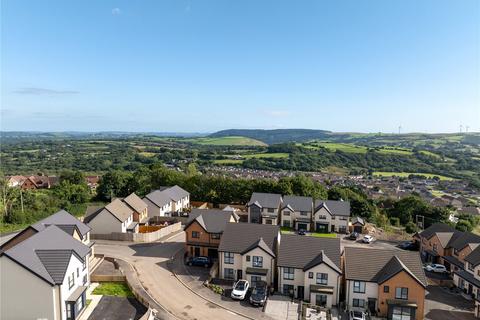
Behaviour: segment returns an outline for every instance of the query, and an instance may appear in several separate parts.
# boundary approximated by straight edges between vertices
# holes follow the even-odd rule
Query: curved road
[[[168,269],[167,264],[169,259],[177,252],[183,248],[185,241],[185,236],[183,232],[162,243],[155,243],[143,244],[121,243],[114,241],[97,241],[95,245],[95,252],[108,256],[122,259],[133,264],[136,270],[141,283],[153,298],[166,309],[180,319],[185,320],[218,319],[222,320],[241,319],[245,318],[212,304],[198,296],[182,285],[173,275]]]

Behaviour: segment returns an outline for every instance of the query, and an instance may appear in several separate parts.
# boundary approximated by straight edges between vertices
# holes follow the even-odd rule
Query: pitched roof
[[[354,247],[345,247],[345,279],[381,283],[403,270],[408,273],[422,285],[427,287],[427,280],[423,268],[419,252],[406,251],[400,250],[377,249]]]
[[[474,250],[468,255],[463,259],[468,262],[474,266],[474,267],[480,264],[480,246],[476,246]]]
[[[356,224],[358,223],[362,225],[365,225],[365,220],[363,218],[356,216],[358,217],[354,217],[352,220],[352,224]]]
[[[267,247],[270,251],[269,253],[275,255],[277,238],[280,228],[276,225],[270,225],[246,223],[227,223],[218,249],[220,251],[233,252],[242,254],[253,249],[254,247],[258,246],[265,250]]]
[[[283,200],[282,208],[290,207],[292,210],[297,211],[306,211],[311,212],[313,207],[313,201],[311,197],[297,196],[285,196],[284,195]]]
[[[314,211],[315,213],[323,207],[327,209],[332,215],[339,216],[350,216],[350,202],[348,201],[326,200],[315,200]]]
[[[453,238],[457,236],[459,234],[456,232],[437,232],[435,234],[439,240],[439,241],[443,248],[446,248],[449,244],[452,239]]]
[[[451,241],[450,246],[455,249],[460,250],[470,244],[479,244],[480,242],[480,236],[472,233],[470,232],[465,232],[461,233]]]
[[[186,197],[189,196],[189,193],[185,190],[177,185],[170,187],[161,187],[162,192],[166,193],[172,200],[177,201],[181,200],[181,199]]]
[[[119,199],[115,199],[110,203],[105,206],[105,209],[113,215],[119,220],[122,222],[126,221],[133,213],[133,210],[130,208],[124,203]]]
[[[323,262],[324,262],[334,269],[340,272],[340,258],[341,254],[340,243],[340,238],[323,238],[285,234],[281,238],[281,242],[279,250],[277,264],[278,266],[298,268],[307,270]]]
[[[90,248],[79,241],[66,234],[64,231],[54,225],[51,225],[2,253],[49,283],[53,285],[62,283],[64,278],[67,266],[72,254],[75,254],[80,260],[84,261],[90,252]]]
[[[440,232],[455,232],[455,229],[449,225],[442,223],[434,223],[426,229],[419,233],[420,236],[425,238],[428,239],[432,237],[435,233]]]
[[[171,202],[171,199],[169,195],[160,190],[154,190],[145,196],[146,200],[147,199],[153,204],[160,208],[167,204]]]
[[[280,194],[264,193],[254,192],[251,196],[249,203],[246,205],[249,206],[255,204],[256,204],[261,207],[268,208],[278,208],[282,202],[282,197]]]
[[[131,193],[130,195],[123,199],[124,202],[134,210],[139,213],[143,212],[147,207],[147,204],[139,197],[134,193]]]
[[[73,230],[76,228],[82,237],[86,235],[91,229],[90,227],[76,218],[65,210],[61,210],[56,213],[49,216],[32,225],[35,230],[39,231],[43,230],[50,225],[55,225],[71,235],[73,235]]]
[[[227,211],[216,209],[198,209],[194,208],[190,214],[184,229],[186,229],[189,225],[195,221],[201,225],[207,232],[212,233],[222,233],[224,230],[226,225],[230,220],[232,215],[237,222],[239,217],[231,211]]]

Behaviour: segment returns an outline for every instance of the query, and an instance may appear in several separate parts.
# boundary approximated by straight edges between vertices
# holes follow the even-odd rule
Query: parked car
[[[369,235],[365,235],[362,240],[364,244],[365,243],[367,243],[368,244],[374,241],[374,240],[373,236]]]
[[[349,314],[349,320],[366,320],[366,314],[364,312],[360,311],[350,311]]]
[[[210,258],[202,256],[198,256],[200,257],[192,257],[186,261],[189,266],[202,266],[206,268],[212,266],[212,262]]]
[[[424,267],[426,271],[438,273],[446,273],[448,272],[445,266],[440,264],[429,264]]]
[[[298,230],[297,234],[300,235],[306,235],[306,231],[307,230],[301,229],[299,230]]]
[[[249,282],[246,280],[239,280],[234,284],[233,289],[231,294],[231,298],[234,299],[240,300],[244,300],[249,288]]]
[[[418,250],[418,246],[415,242],[411,241],[407,241],[400,243],[398,246],[400,249],[414,251]]]
[[[356,232],[352,232],[352,234],[351,232],[348,238],[351,240],[357,240],[359,236],[360,235]]]
[[[267,298],[267,292],[268,294],[267,287],[267,283],[263,281],[258,281],[260,282],[256,282],[256,284],[252,291],[251,295],[249,300],[252,305],[264,306],[265,303]]]

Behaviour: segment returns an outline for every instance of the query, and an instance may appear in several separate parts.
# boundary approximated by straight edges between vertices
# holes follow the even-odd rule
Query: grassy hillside
[[[204,145],[227,146],[267,146],[264,142],[256,140],[251,138],[240,136],[228,136],[224,137],[210,137],[190,139],[186,140],[197,144]]]

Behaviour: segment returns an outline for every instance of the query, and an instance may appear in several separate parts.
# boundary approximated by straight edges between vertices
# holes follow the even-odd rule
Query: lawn
[[[230,136],[226,137],[210,138],[206,137],[190,139],[186,139],[186,141],[189,141],[203,145],[210,145],[227,146],[231,145],[232,146],[238,145],[239,146],[266,146],[266,144],[260,141],[253,139],[245,137],[239,136]]]
[[[427,173],[418,173],[398,172],[373,172],[374,177],[375,176],[388,177],[394,176],[401,177],[407,177],[412,174],[418,175],[422,175],[428,178],[438,177],[441,180],[456,180],[453,178],[435,174]]]
[[[324,238],[335,238],[338,236],[334,233],[321,233],[313,232],[309,234],[310,236]]]
[[[125,282],[103,282],[99,284],[99,286],[94,289],[92,293],[96,295],[114,296],[121,297],[130,297],[128,298],[134,297],[134,296],[130,289]]]

